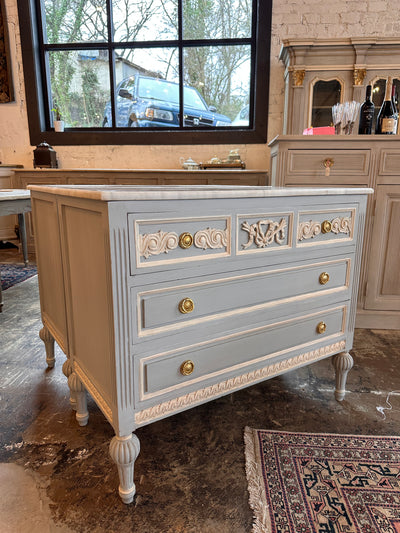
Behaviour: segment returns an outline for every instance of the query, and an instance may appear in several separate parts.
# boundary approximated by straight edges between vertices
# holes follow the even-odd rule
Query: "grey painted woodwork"
[[[341,87],[340,96],[340,103],[354,100],[361,103],[365,100],[366,88],[368,84],[374,85],[378,79],[399,78],[399,68],[398,57],[400,46],[399,38],[362,37],[348,38],[344,37],[331,39],[283,39],[280,55],[280,59],[284,65],[285,93],[285,100],[283,134],[288,135],[301,135],[304,129],[316,125],[312,123],[313,105],[313,98],[317,83],[336,80]],[[323,94],[318,103],[314,102],[317,108],[323,111],[327,95]],[[354,133],[358,132],[358,120],[354,128]],[[330,116],[330,105],[326,113]],[[331,106],[339,102],[331,101]]]
[[[26,267],[28,263],[28,253],[25,220],[25,213],[31,211],[31,203],[29,190],[4,189],[0,191],[0,217],[17,214],[23,258]],[[0,312],[2,311],[3,305],[1,283],[0,284]]]
[[[400,282],[399,267],[400,247],[397,231],[400,221],[399,199],[400,179],[400,146],[398,136],[376,135],[363,135],[341,136],[279,136],[270,143],[271,151],[271,178],[273,185],[293,187],[304,186],[332,187],[343,186],[364,186],[374,188],[375,193],[368,198],[365,235],[356,326],[363,328],[390,329],[400,329]],[[329,169],[325,167],[326,160],[331,162]]]
[[[366,205],[371,189],[299,189],[259,187],[231,187],[31,186],[43,328],[40,334],[45,343],[49,367],[54,365],[54,338],[68,357],[63,367],[71,392],[71,402],[80,425],[87,424],[86,390],[90,393],[113,427],[116,434],[110,445],[110,455],[117,464],[120,480],[119,493],[123,502],[132,503],[135,494],[134,463],[140,449],[139,441],[132,432],[139,427],[296,368],[333,355],[336,374],[336,399],[343,400],[347,373],[353,364],[349,351],[352,347]]]

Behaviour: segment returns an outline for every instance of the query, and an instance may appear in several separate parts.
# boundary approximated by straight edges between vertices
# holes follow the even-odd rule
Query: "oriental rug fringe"
[[[4,263],[0,265],[0,269],[1,287],[3,291],[37,274],[37,269],[35,265],[30,266],[26,266],[22,264]]]
[[[247,474],[250,505],[254,512],[253,533],[400,533],[400,437],[296,433],[261,430],[246,428],[244,436]]]

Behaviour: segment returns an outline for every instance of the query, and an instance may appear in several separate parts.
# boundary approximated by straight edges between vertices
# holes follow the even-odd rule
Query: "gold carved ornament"
[[[360,86],[363,85],[364,80],[367,72],[365,68],[360,68],[362,69],[356,68],[355,68],[353,73],[354,85]]]
[[[294,85],[297,87],[301,87],[303,84],[305,76],[305,70],[299,70],[294,70],[293,73]]]

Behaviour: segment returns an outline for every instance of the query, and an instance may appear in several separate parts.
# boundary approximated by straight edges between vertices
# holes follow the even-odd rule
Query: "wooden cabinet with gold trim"
[[[375,194],[369,198],[367,213],[363,256],[360,281],[359,302],[356,323],[357,327],[393,329],[400,329],[400,242],[398,238],[398,228],[400,224],[400,136],[360,136],[339,136],[279,136],[270,143],[271,153],[271,161],[270,172],[273,185],[294,187],[303,186],[329,187],[346,186],[367,186],[375,189]],[[328,159],[331,163],[328,170],[324,164]]]

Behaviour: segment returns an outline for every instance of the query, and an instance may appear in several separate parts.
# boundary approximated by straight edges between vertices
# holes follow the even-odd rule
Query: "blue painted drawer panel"
[[[332,309],[327,309],[301,317],[281,321],[266,327],[261,327],[249,330],[245,333],[231,335],[213,341],[200,343],[180,350],[158,354],[141,359],[140,364],[141,400],[184,387],[194,382],[211,378],[219,374],[231,372],[239,372],[240,367],[245,367],[251,364],[264,364],[266,360],[281,356],[296,347],[307,347],[322,341],[335,340],[344,335],[347,307],[343,305]],[[187,376],[181,374],[181,365],[188,360],[192,361],[194,366],[193,372]],[[326,332],[318,333],[317,326],[322,322],[326,324]]]
[[[258,309],[262,312],[275,305],[316,295],[349,290],[351,259],[347,258],[335,261],[319,262],[310,265],[293,267],[246,275],[232,276],[214,281],[195,283],[138,293],[139,335],[145,336],[209,320],[240,314],[243,321],[247,321],[244,313]],[[186,314],[179,310],[179,303],[189,298],[194,304],[194,310]],[[328,281],[323,277],[324,273],[329,275]]]

